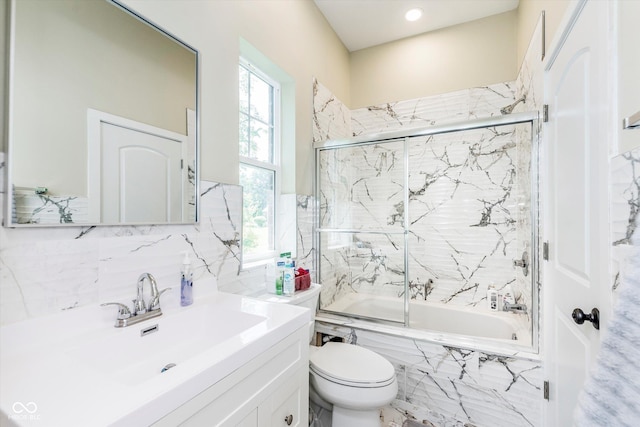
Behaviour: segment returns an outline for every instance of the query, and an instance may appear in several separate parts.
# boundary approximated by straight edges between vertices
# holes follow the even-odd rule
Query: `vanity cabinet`
[[[276,344],[215,384],[211,386],[155,423],[156,427],[194,426],[247,427],[308,427],[308,327],[303,327]]]

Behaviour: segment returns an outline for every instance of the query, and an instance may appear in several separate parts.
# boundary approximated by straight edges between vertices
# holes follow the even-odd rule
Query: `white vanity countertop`
[[[114,328],[116,309],[107,310],[99,306],[74,309],[55,315],[28,320],[0,328],[0,424],[34,426],[63,425],[67,426],[142,425],[151,424],[243,365],[301,327],[307,327],[310,317],[310,311],[300,307],[270,303],[240,296],[217,292],[208,296],[199,298],[190,307],[178,307],[165,310],[162,316],[123,328]],[[158,332],[140,338],[140,330],[158,324]],[[177,365],[161,374],[161,368],[172,361]]]

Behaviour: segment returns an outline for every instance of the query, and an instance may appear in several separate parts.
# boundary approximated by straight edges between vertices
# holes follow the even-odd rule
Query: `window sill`
[[[241,266],[241,271],[249,271],[257,269],[264,267],[268,264],[272,263],[274,259],[270,258],[268,259],[252,260],[247,262],[243,262]]]

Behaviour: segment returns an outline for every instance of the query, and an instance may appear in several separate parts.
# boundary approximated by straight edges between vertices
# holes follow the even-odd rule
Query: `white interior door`
[[[550,258],[544,265],[543,283],[544,305],[544,362],[550,391],[545,426],[571,427],[574,409],[587,372],[599,347],[601,333],[588,321],[581,325],[574,322],[571,314],[577,307],[588,313],[598,307],[603,327],[610,310],[609,284],[608,217],[608,101],[607,43],[608,37],[608,1],[589,1],[578,6],[579,15],[569,24],[570,32],[547,65],[545,76],[545,101],[549,106],[549,121],[544,129],[546,161],[545,234],[550,244]]]
[[[182,171],[181,162],[182,147],[181,142],[109,123],[102,123],[102,221],[108,223],[155,223],[178,222],[182,221]]]
[[[92,222],[105,224],[128,223],[157,223],[182,222],[184,214],[183,209],[187,176],[186,172],[187,140],[186,136],[121,117],[90,109],[87,116],[89,151],[89,173],[88,177],[89,213]]]

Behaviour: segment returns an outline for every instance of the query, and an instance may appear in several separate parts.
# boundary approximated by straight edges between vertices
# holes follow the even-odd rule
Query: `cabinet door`
[[[259,408],[259,427],[308,427],[308,371],[305,365],[305,369],[300,369],[284,381]]]

